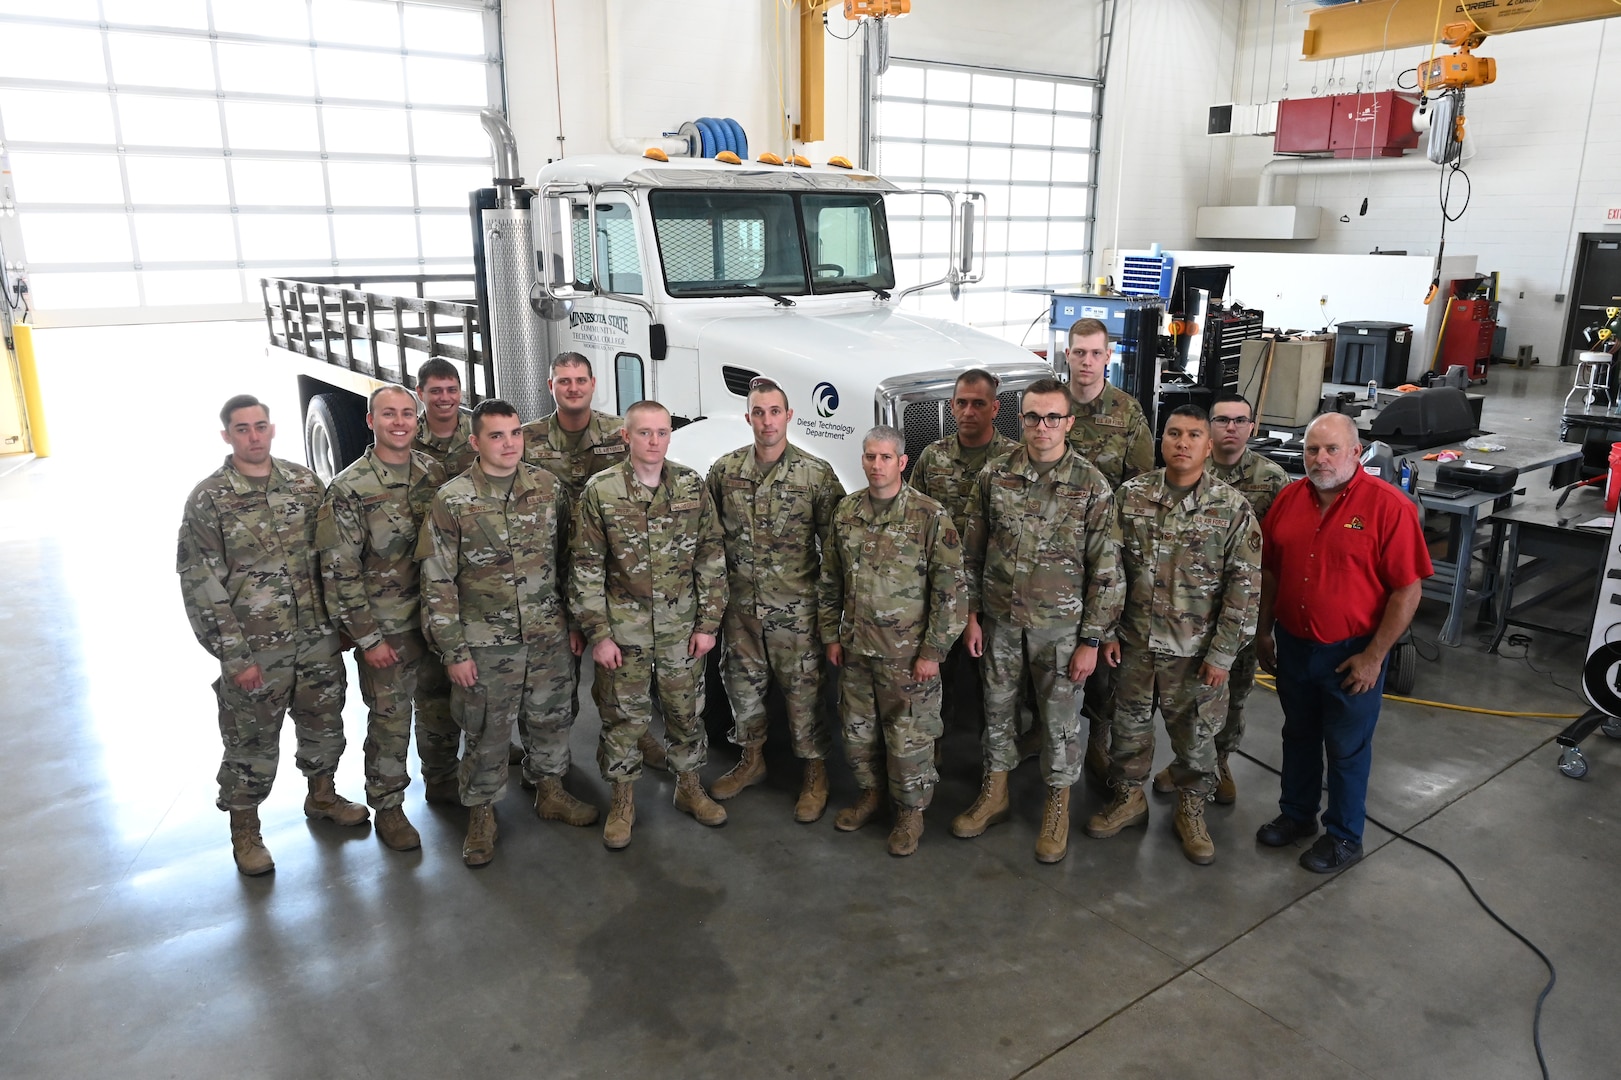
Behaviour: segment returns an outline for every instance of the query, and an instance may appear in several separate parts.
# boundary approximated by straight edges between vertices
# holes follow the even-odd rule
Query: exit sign
[[[1606,210],[1606,215],[1605,219],[1607,223],[1621,223],[1621,207],[1611,207]]]

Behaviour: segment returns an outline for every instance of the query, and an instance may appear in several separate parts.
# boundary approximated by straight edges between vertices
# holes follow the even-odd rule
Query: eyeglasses
[[[1032,412],[1026,412],[1021,415],[1022,424],[1028,428],[1035,428],[1039,426],[1044,426],[1048,428],[1057,428],[1069,414],[1054,413],[1043,415]]]
[[[1209,421],[1213,426],[1224,427],[1241,426],[1253,423],[1253,419],[1246,417],[1212,416]]]

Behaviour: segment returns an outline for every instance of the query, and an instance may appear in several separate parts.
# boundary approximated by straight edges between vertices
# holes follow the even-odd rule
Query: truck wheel
[[[330,483],[339,472],[361,456],[371,441],[365,422],[363,409],[346,394],[326,393],[313,396],[306,407],[305,426],[306,462],[324,483]]]

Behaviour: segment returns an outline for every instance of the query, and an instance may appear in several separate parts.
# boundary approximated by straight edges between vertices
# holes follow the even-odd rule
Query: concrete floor
[[[969,843],[947,831],[978,785],[974,738],[956,731],[919,855],[891,860],[880,828],[849,835],[790,819],[799,770],[774,740],[771,783],[730,802],[731,823],[711,832],[673,811],[669,778],[652,773],[640,783],[635,844],[620,855],[602,849],[599,831],[538,822],[514,784],[501,805],[497,861],[476,874],[461,866],[462,812],[425,806],[414,783],[405,808],[425,836],[421,852],[394,854],[365,829],[306,823],[288,733],[281,780],[263,815],[277,873],[250,881],[232,868],[225,817],[212,807],[218,744],[208,683],[217,669],[188,634],[171,568],[183,494],[222,457],[213,414],[228,393],[251,389],[274,403],[284,457],[300,456],[292,376],[262,359],[259,324],[38,333],[56,456],[19,466],[0,458],[0,741],[0,789],[0,1074],[7,1078],[444,1076],[514,1073],[550,1077],[1074,1077],[1523,1077],[1535,1074],[1530,1014],[1545,974],[1533,956],[1483,915],[1444,865],[1372,827],[1367,860],[1336,878],[1318,878],[1252,838],[1275,810],[1276,780],[1250,761],[1238,762],[1239,803],[1210,811],[1219,857],[1209,869],[1186,863],[1169,828],[1170,803],[1156,796],[1150,827],[1095,842],[1076,829],[1067,861],[1044,868],[1032,856],[1042,793],[1031,766],[1014,775],[1015,820]],[[1544,1042],[1555,1077],[1614,1076],[1621,1050],[1616,1014],[1616,887],[1621,878],[1621,745],[1595,735],[1585,782],[1555,771],[1557,721],[1495,717],[1387,702],[1369,799],[1373,816],[1451,854],[1500,913],[1550,953],[1561,975],[1545,1011]],[[1485,656],[1474,634],[1419,667],[1418,697],[1498,708],[1576,713],[1577,644],[1536,634],[1528,662]],[[1569,371],[1493,369],[1486,414],[1505,429],[1549,432]],[[575,733],[574,789],[604,805],[606,789],[591,764],[597,719],[588,706]],[[1275,766],[1280,718],[1275,697],[1255,692],[1247,751]],[[358,798],[363,712],[353,691],[339,789]],[[833,766],[835,806],[853,795],[848,769]],[[1099,806],[1098,792],[1085,789],[1072,809],[1078,823]],[[1432,640],[1442,613],[1426,601],[1418,632]],[[732,749],[717,741],[707,778],[730,766]]]

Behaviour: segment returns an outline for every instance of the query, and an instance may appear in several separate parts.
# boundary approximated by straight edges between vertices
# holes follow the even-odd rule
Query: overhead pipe
[[[670,156],[688,156],[694,153],[691,143],[686,139],[667,138],[662,133],[658,135],[626,137],[623,133],[623,122],[620,99],[619,78],[620,59],[619,53],[618,12],[621,0],[608,0],[604,5],[606,104],[609,146],[617,153],[640,155],[653,146],[660,149]]]
[[[492,144],[495,159],[494,185],[497,191],[498,206],[503,209],[514,209],[518,206],[514,189],[522,183],[516,140],[510,126],[503,115],[495,108],[486,108],[480,111],[480,121]]]

